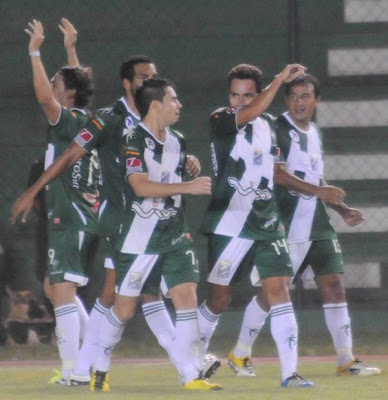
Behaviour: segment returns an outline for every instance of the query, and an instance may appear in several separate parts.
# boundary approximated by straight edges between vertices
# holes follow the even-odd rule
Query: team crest
[[[300,140],[299,136],[297,132],[293,130],[292,130],[288,132],[290,133],[289,134],[291,138],[294,142],[299,143],[300,141]]]
[[[128,129],[134,125],[134,122],[132,117],[131,116],[127,116],[129,117],[126,117],[125,124],[126,128]]]
[[[128,289],[140,289],[141,287],[142,274],[138,272],[130,272],[129,280],[128,285]]]
[[[254,152],[253,157],[253,161],[254,165],[258,166],[262,165],[263,161],[263,153],[262,149],[255,149]]]
[[[217,276],[222,279],[225,279],[229,277],[231,266],[231,262],[227,260],[220,260],[218,267]]]
[[[154,150],[156,146],[154,141],[151,139],[147,137],[146,136],[145,141],[147,148],[151,150],[152,151]]]
[[[170,172],[168,171],[162,171],[161,178],[161,183],[169,183],[170,179]]]
[[[311,167],[313,171],[317,171],[318,169],[318,159],[317,155],[313,154],[310,159],[311,161]]]

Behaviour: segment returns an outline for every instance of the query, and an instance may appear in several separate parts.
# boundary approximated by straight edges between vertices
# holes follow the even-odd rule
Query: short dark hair
[[[263,72],[257,67],[253,65],[245,64],[239,64],[231,69],[228,75],[228,86],[230,89],[232,79],[247,79],[255,81],[256,89],[257,93],[260,93],[262,89],[262,80]]]
[[[304,74],[290,82],[285,84],[285,95],[287,96],[290,94],[291,90],[294,86],[305,85],[309,84],[310,83],[313,85],[315,98],[318,98],[320,95],[320,85],[318,80],[313,75],[309,74]]]
[[[148,114],[150,106],[153,100],[156,100],[163,103],[163,99],[166,94],[166,87],[174,87],[174,84],[166,79],[158,78],[153,78],[148,80],[144,81],[143,85],[139,87],[136,91],[135,96],[135,104],[137,108],[142,119]]]
[[[136,55],[129,57],[126,61],[122,63],[120,70],[120,74],[121,80],[126,79],[127,79],[132,82],[135,75],[135,73],[134,69],[135,65],[143,63],[148,64],[154,64],[154,62],[150,57],[143,55]]]
[[[75,107],[82,108],[86,107],[89,103],[90,99],[94,92],[94,87],[92,77],[92,69],[88,67],[72,67],[66,66],[61,68],[59,72],[62,76],[64,81],[65,88],[69,90],[73,89],[77,91],[76,92],[74,102]]]

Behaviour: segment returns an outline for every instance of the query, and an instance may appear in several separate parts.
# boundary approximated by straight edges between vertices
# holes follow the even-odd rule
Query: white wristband
[[[38,49],[37,51],[29,52],[29,55],[32,57],[40,57],[40,52]]]

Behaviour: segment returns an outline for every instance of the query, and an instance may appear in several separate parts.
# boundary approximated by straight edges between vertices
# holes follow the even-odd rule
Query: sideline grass
[[[184,399],[206,400],[210,399],[215,400],[268,400],[272,399],[281,400],[325,400],[329,399],[340,400],[348,400],[350,396],[361,400],[383,400],[388,398],[388,381],[387,377],[388,361],[380,359],[369,363],[382,368],[383,372],[382,376],[368,377],[339,377],[335,375],[335,361],[300,361],[299,373],[317,384],[314,389],[281,389],[279,382],[279,369],[278,362],[268,362],[255,366],[257,378],[236,378],[228,367],[224,365],[216,376],[212,380],[223,385],[224,390],[215,392],[186,392],[179,386],[177,376],[173,367],[168,364],[158,365],[113,365],[111,373],[111,393],[90,393],[86,387],[65,387],[47,384],[51,374],[51,367],[16,367],[0,368],[0,380],[1,384],[0,395],[0,400],[20,400],[24,399],[33,400],[82,399],[114,400],[119,399],[146,400],[153,399],[179,400]]]

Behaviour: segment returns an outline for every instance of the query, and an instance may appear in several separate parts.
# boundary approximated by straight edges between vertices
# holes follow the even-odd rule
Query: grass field
[[[279,369],[277,360],[266,360],[255,359],[257,378],[236,378],[226,363],[212,380],[223,385],[223,391],[207,392],[185,392],[178,383],[177,375],[173,367],[163,361],[158,364],[145,362],[135,365],[121,363],[113,365],[111,372],[111,393],[92,393],[85,387],[65,387],[47,384],[48,380],[51,376],[51,367],[45,366],[0,367],[0,400],[7,400],[27,399],[32,400],[79,399],[107,399],[111,400],[122,399],[145,400],[156,399],[176,400],[180,399],[249,400],[285,399],[290,400],[343,400],[353,398],[360,400],[384,400],[388,398],[388,381],[386,372],[382,376],[370,377],[339,377],[335,375],[335,359],[301,359],[299,372],[316,383],[316,387],[311,389],[281,389],[279,383]],[[376,357],[368,363],[381,367],[384,371],[388,371],[388,360]]]

